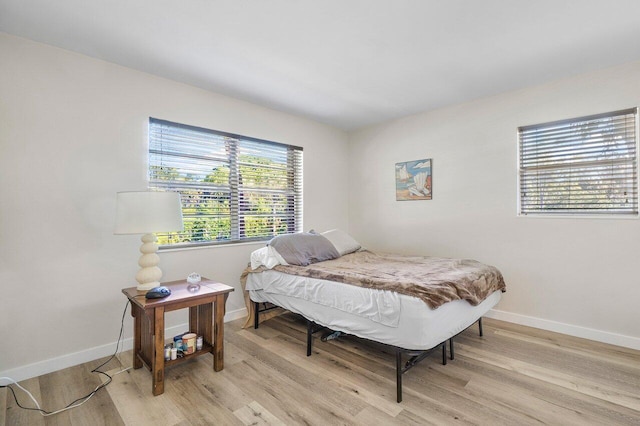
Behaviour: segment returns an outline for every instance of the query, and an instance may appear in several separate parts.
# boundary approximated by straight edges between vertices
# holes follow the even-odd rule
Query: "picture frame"
[[[432,179],[432,158],[424,159],[395,163],[396,189],[396,201],[426,200],[431,200],[433,192]]]

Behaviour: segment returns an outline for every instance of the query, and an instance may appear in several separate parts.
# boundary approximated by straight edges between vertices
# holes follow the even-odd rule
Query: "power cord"
[[[107,360],[91,371],[91,373],[96,373],[101,374],[107,377],[106,381],[98,386],[90,393],[73,401],[63,408],[52,412],[42,409],[37,401],[30,392],[23,387],[17,382],[11,378],[7,377],[0,377],[0,380],[6,380],[11,383],[6,385],[0,385],[0,388],[9,388],[18,407],[26,410],[37,411],[44,417],[50,416],[78,407],[86,402],[101,389],[111,383],[113,377],[132,368],[130,367],[119,371],[112,376],[101,370],[100,369],[111,361],[118,355],[122,338],[124,325],[124,318],[130,302],[128,299],[121,318],[121,326],[115,352]],[[14,384],[16,386],[27,394],[35,404],[36,408],[32,407],[26,407],[20,404],[18,400],[14,389],[10,384]]]

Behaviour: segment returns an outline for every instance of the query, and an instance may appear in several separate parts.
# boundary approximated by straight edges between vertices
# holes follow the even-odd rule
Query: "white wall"
[[[116,191],[146,189],[147,124],[150,116],[304,147],[304,229],[347,228],[347,137],[343,132],[314,122],[56,48],[0,33],[0,328],[0,375],[11,373],[19,379],[111,352],[119,330],[121,314],[126,300],[120,289],[134,285],[140,244],[138,236],[113,235]],[[261,244],[251,244],[162,253],[161,260],[165,280],[179,279],[193,271],[236,287],[227,301],[227,312],[240,312],[244,308],[238,277],[248,261],[249,253]],[[186,313],[169,317],[169,326],[186,323]],[[126,313],[125,334],[131,336],[131,316]]]
[[[366,246],[372,249],[429,255],[474,258],[496,266],[503,271],[508,289],[493,316],[527,324],[640,349],[640,331],[638,309],[640,282],[637,266],[640,260],[640,222],[636,219],[598,219],[517,217],[517,126],[532,124],[632,107],[640,104],[640,61],[630,64],[408,117],[352,133],[350,143],[350,232]],[[433,157],[433,201],[395,201],[394,163]]]

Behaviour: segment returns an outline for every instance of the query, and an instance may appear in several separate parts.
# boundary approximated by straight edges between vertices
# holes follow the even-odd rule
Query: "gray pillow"
[[[275,237],[267,244],[272,246],[284,259],[288,263],[294,265],[306,266],[313,263],[337,258],[341,256],[331,242],[325,237],[319,234],[311,233],[298,233],[294,234],[281,235]]]

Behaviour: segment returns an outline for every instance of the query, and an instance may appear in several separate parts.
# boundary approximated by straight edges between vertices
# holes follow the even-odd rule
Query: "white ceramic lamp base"
[[[146,234],[141,237],[142,244],[140,251],[142,254],[138,262],[138,263],[141,268],[136,275],[136,280],[139,283],[137,287],[138,292],[146,292],[151,289],[160,285],[160,280],[162,276],[162,271],[158,266],[160,259],[157,253],[158,247],[156,243],[157,239],[154,234]]]

